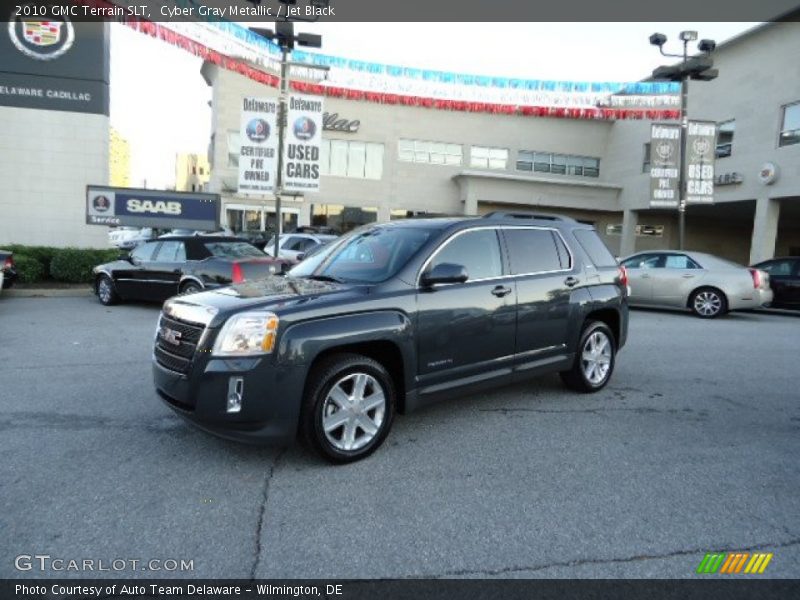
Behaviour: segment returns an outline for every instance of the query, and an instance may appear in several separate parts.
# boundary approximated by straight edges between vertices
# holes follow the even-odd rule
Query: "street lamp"
[[[255,33],[267,39],[275,41],[281,47],[278,123],[278,152],[277,173],[275,185],[275,197],[276,229],[274,247],[274,259],[279,259],[279,238],[282,228],[282,213],[281,200],[283,180],[283,154],[285,130],[288,110],[287,101],[289,83],[288,79],[289,55],[295,44],[306,47],[320,48],[322,44],[322,39],[321,35],[302,33],[294,34],[294,21],[312,22],[317,21],[318,17],[305,18],[297,16],[282,16],[276,21],[274,30],[259,28],[249,28]],[[331,0],[309,0],[309,6],[319,9],[326,8]],[[288,6],[297,4],[297,0],[279,0],[279,2]],[[327,70],[327,67],[317,67],[313,65],[302,64],[303,68]],[[261,0],[247,0],[260,6]]]
[[[681,83],[681,107],[680,111],[681,129],[681,147],[679,177],[679,202],[678,206],[679,226],[679,249],[683,250],[685,243],[686,183],[685,173],[686,149],[686,141],[688,125],[688,83],[689,79],[708,81],[715,79],[718,75],[718,70],[712,68],[714,63],[710,56],[716,47],[714,40],[704,39],[698,43],[698,49],[702,55],[689,58],[688,51],[688,43],[698,39],[698,31],[683,31],[679,34],[679,38],[683,43],[683,54],[669,54],[664,51],[664,46],[667,41],[667,36],[660,33],[653,33],[649,39],[650,44],[658,47],[661,54],[666,57],[680,58],[681,62],[677,65],[663,66],[656,68],[652,73],[653,80],[663,80]]]

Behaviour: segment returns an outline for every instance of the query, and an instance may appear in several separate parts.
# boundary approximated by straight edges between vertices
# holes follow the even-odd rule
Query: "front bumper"
[[[154,356],[152,363],[154,383],[158,394],[169,408],[198,428],[220,437],[241,442],[259,444],[285,444],[293,440],[296,435],[304,384],[303,374],[299,368],[279,367],[269,363],[271,357],[244,359],[211,359],[196,362],[186,376],[167,369],[157,362]],[[241,411],[233,413],[226,412],[230,378],[243,378]]]

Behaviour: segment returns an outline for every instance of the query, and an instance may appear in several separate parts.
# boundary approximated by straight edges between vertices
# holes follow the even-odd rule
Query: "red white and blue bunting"
[[[581,119],[631,119],[670,120],[679,118],[679,84],[667,82],[592,82],[556,81],[494,77],[403,67],[348,59],[298,50],[292,52],[292,62],[328,67],[327,77],[322,81],[319,69],[296,67],[291,68],[291,87],[299,92],[392,105],[414,106],[445,110],[500,114]],[[154,22],[138,19],[122,21],[129,27],[187,51],[222,68],[236,72],[255,81],[274,87],[279,85],[280,47],[234,22]],[[111,6],[109,0],[72,0],[78,5]]]

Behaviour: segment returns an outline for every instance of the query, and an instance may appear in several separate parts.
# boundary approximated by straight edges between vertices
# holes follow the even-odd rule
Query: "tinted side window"
[[[643,269],[650,268],[656,268],[663,267],[663,255],[649,254],[638,255],[628,259],[622,263],[626,268],[633,269],[639,268]]]
[[[758,268],[767,272],[772,276],[788,276],[792,274],[792,270],[793,262],[790,260],[780,260],[760,265]]]
[[[612,253],[610,252],[596,232],[591,230],[575,230],[574,234],[581,246],[585,251],[594,265],[598,267],[607,267],[616,266],[617,262]]]
[[[561,270],[562,264],[552,231],[547,230],[533,229],[504,229],[508,247],[512,274],[525,274]]]
[[[178,262],[176,257],[179,250],[183,247],[183,243],[178,241],[164,241],[153,260],[164,262]],[[184,261],[185,259],[185,251],[184,253]]]
[[[503,275],[503,269],[499,242],[497,232],[492,229],[481,229],[461,234],[447,242],[435,256],[428,268],[431,269],[439,264],[450,263],[465,266],[470,281]]]
[[[306,238],[294,236],[288,239],[282,246],[283,249],[293,251],[299,251],[303,250],[305,244]]]
[[[159,244],[156,242],[150,242],[137,246],[131,253],[131,258],[139,261],[140,262],[149,262],[152,258],[155,249]]]

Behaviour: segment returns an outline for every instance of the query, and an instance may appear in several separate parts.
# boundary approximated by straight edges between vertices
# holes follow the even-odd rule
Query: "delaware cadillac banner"
[[[275,181],[277,170],[278,131],[277,124],[278,100],[273,98],[259,98],[245,97],[242,101],[242,108],[240,126],[240,144],[238,193],[248,195],[259,195],[272,194],[275,190]]]
[[[650,160],[650,177],[651,183],[650,206],[661,208],[677,208],[679,203],[679,186],[681,139],[681,126],[677,124],[653,123],[651,127]]]
[[[696,203],[709,204],[714,202],[714,167],[717,130],[716,122],[696,121],[689,121],[688,125],[686,147],[686,203]]]
[[[148,227],[168,229],[179,228],[208,231],[219,229],[220,199],[219,194],[190,193],[99,186],[89,185],[86,194],[86,223],[94,225]]]
[[[283,186],[284,191],[297,193],[318,192],[320,188],[320,150],[323,125],[323,97],[316,96],[290,95],[289,100],[287,125],[283,160],[285,167]]]

